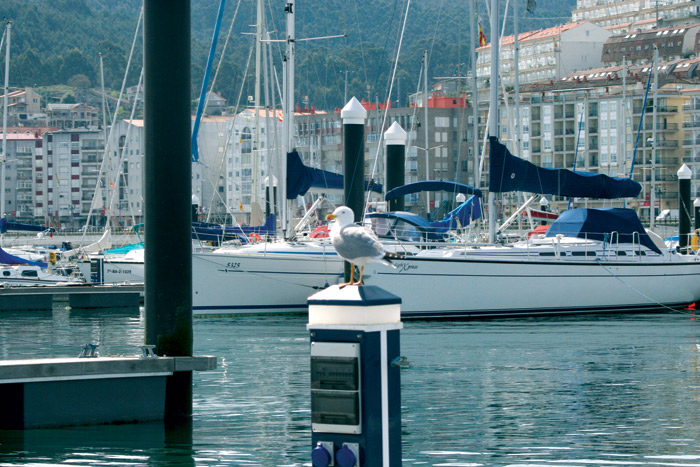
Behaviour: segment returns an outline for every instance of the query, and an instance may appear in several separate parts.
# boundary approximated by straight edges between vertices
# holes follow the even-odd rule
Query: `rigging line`
[[[119,105],[124,94],[124,90],[131,66],[131,61],[134,55],[134,51],[143,19],[143,5],[141,5],[141,9],[139,13],[139,18],[136,24],[136,29],[134,32],[134,38],[131,43],[131,48],[124,72],[124,77],[117,101],[114,107],[114,115],[112,115],[112,124],[109,128],[109,133],[105,142],[105,149],[100,166],[100,170],[97,175],[97,181],[101,180],[105,171],[105,166],[109,160],[111,168],[111,159],[109,156],[109,143],[112,138],[112,133],[117,122],[117,118],[119,114]],[[95,203],[95,198],[98,193],[96,189],[92,196],[92,202],[85,225],[88,225]],[[78,244],[78,248],[82,247],[85,241],[85,235],[87,235],[87,229],[83,229],[83,234]],[[107,220],[104,227],[108,230],[110,222],[110,215],[108,215]],[[143,67],[140,74],[143,76]],[[136,107],[136,98],[133,105]],[[107,188],[105,183],[105,189]]]
[[[109,156],[109,142],[112,138],[112,136],[118,115],[118,110],[123,96],[126,83],[139,33],[143,18],[143,6],[142,4],[136,27],[124,75],[122,82],[120,92],[115,107],[115,111],[112,117],[112,122],[107,139],[105,142],[105,148],[97,179],[99,180],[103,177],[106,163],[109,159],[111,167],[111,159]],[[83,229],[83,234],[80,240],[78,248],[80,248],[84,243],[85,237],[87,233],[87,229]],[[109,214],[106,221],[106,229],[109,229],[110,219]],[[92,205],[88,215],[88,220],[89,220],[93,207]],[[97,193],[97,189],[93,195],[93,206],[95,196]]]
[[[406,8],[398,46],[392,74],[391,82],[388,95],[387,104],[389,104],[398,65],[401,48],[405,31],[408,14],[410,6],[410,0],[407,0]],[[376,173],[377,169],[380,150],[381,150],[384,133],[383,129],[385,127],[390,105],[387,105],[385,109],[382,121],[380,136],[377,143],[377,149],[375,155],[374,165],[371,174],[373,179]],[[366,214],[369,202],[369,198],[371,193],[371,189],[367,189],[367,201],[364,203],[362,219]],[[426,142],[426,148],[428,145],[426,140]]]
[[[137,105],[138,99],[135,99],[131,111],[131,113],[125,136],[125,143],[121,150],[120,158],[117,167],[117,188],[119,185],[119,176],[123,180],[121,182],[126,182],[125,175],[123,169],[123,165],[125,156],[129,147],[130,135],[131,130]],[[136,95],[138,96],[142,85],[144,74],[144,69],[142,68],[137,86]],[[133,210],[133,206],[130,199],[127,199],[127,201],[132,218],[132,225],[136,224]],[[116,189],[112,191],[112,195],[109,206],[110,210],[113,210],[114,197],[117,192]],[[122,185],[126,187],[126,183]]]
[[[218,74],[223,63],[226,50],[232,33],[232,29],[236,19],[239,9],[242,0],[239,0],[230,25],[221,53],[218,64],[211,82],[210,89],[213,90],[217,80]],[[205,113],[211,96],[210,93],[205,93],[205,103],[203,109],[203,114]]]
[[[365,56],[361,30],[359,26],[360,25],[358,7],[357,0],[354,1],[356,23],[359,37],[360,50],[362,59],[363,70],[364,74],[364,82],[368,85],[367,66],[365,60]]]
[[[624,281],[617,275],[608,268],[603,264],[601,263],[599,258],[596,258],[595,261],[599,265],[614,278],[633,291],[649,301],[658,305],[670,311],[682,314],[695,314],[693,313],[687,313],[681,310],[674,309],[655,300],[630,285]]]
[[[218,175],[222,173],[228,151],[230,147],[233,134],[235,130],[235,126],[236,120],[239,114],[239,107],[241,99],[245,86],[245,77],[247,76],[255,44],[255,40],[252,40],[246,64],[241,80],[241,87],[237,99],[235,108],[233,121],[232,121],[222,156],[218,172],[214,174],[208,173],[207,179],[212,187],[213,191],[207,215],[206,222],[210,222],[214,201],[218,195],[227,212],[231,215],[233,223],[238,224],[227,202],[222,197],[217,188],[217,184],[212,177],[218,177]]]

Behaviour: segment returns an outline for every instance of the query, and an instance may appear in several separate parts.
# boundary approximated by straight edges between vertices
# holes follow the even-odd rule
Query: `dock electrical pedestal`
[[[314,467],[401,466],[401,455],[400,354],[400,330],[403,326],[400,319],[400,298],[375,286],[340,286],[335,285],[308,298],[309,316],[311,381],[312,461]]]

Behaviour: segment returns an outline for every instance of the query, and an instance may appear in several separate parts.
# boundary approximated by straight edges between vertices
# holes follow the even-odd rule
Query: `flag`
[[[239,202],[239,205],[240,211],[244,211],[244,209],[242,203],[243,202]]]
[[[110,178],[110,186],[113,190],[115,187],[115,186],[112,180]]]
[[[481,47],[485,46],[487,42],[486,37],[482,29],[480,22],[478,24],[478,28],[479,38],[478,36],[479,46]]]
[[[536,6],[536,1],[534,0],[527,0],[526,7],[526,11],[529,13],[533,13]]]

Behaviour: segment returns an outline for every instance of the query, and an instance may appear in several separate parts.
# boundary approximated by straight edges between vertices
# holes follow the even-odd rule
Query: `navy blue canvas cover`
[[[546,233],[546,237],[554,237],[559,234],[581,238],[585,238],[613,243],[639,243],[658,253],[662,253],[648,235],[637,215],[633,210],[621,208],[605,208],[601,209],[573,209],[565,211],[554,221]]]
[[[511,154],[495,137],[490,137],[490,157],[489,189],[494,192],[505,192],[516,191],[572,197],[580,197],[609,199],[638,196],[641,190],[641,185],[636,181],[626,178],[611,177],[603,174],[575,171],[564,169],[543,168]]]
[[[482,198],[482,193],[479,189],[463,184],[455,182],[439,180],[428,180],[424,181],[420,181],[404,185],[393,189],[387,192],[385,196],[385,200],[395,199],[408,194],[416,193],[426,191],[444,191],[454,193],[462,193],[466,195],[475,195]]]

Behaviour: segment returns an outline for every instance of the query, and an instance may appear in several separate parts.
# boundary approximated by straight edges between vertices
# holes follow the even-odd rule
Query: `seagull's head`
[[[354,215],[353,210],[346,206],[341,206],[336,208],[332,214],[328,214],[326,217],[327,220],[331,220],[336,219],[336,222],[341,225],[345,225],[354,223]]]

